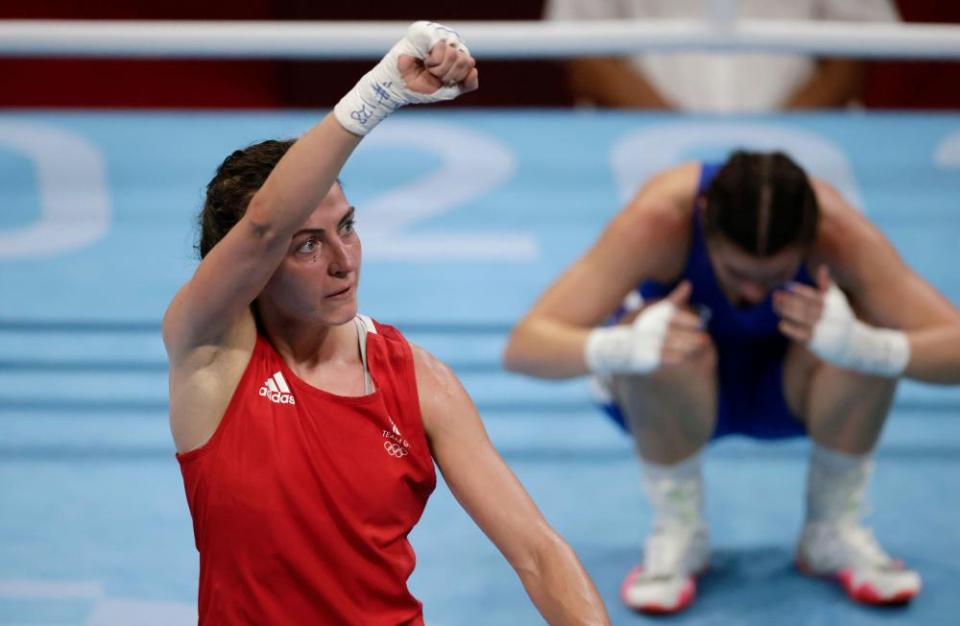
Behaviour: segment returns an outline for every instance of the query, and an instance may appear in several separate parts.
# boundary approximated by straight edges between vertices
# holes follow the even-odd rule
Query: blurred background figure
[[[266,109],[331,107],[366,67],[364,60],[93,58],[61,57],[1,57],[0,62],[0,107],[195,108]],[[192,4],[148,2],[144,0],[103,0],[95,4],[73,0],[53,0],[42,3],[0,3],[0,19],[208,20],[392,20],[406,22],[419,18],[416,8],[397,3],[362,5],[308,2],[304,0],[253,0],[241,3],[218,0]],[[866,109],[960,109],[960,63],[953,61],[882,59],[865,63],[819,61],[818,76],[829,74],[836,82],[853,88]],[[591,101],[608,107],[629,104],[603,101],[563,79],[569,62],[522,58],[485,60],[485,86],[471,100],[470,107],[565,107],[575,102]],[[627,16],[625,6],[658,6],[658,17],[683,18],[680,7],[689,7],[695,16],[704,16],[711,3],[706,0],[496,0],[475,4],[453,0],[436,0],[430,7],[433,19],[444,21],[524,20],[581,15],[575,11],[599,13],[606,7],[613,7],[610,17]],[[960,23],[960,3],[937,0],[782,0],[742,0],[742,15],[761,18],[783,4],[792,12],[781,20],[809,14],[816,19],[854,19],[859,15],[898,16],[906,23]],[[698,75],[708,75],[709,82],[700,88],[706,95],[718,82],[727,94],[757,89],[776,95],[787,70],[768,81],[753,81],[754,70],[750,69],[749,89],[723,87],[729,80],[726,75],[698,68]],[[783,91],[782,99],[800,95],[798,82],[793,92]],[[828,15],[819,7],[828,3],[837,9]],[[762,7],[764,15],[745,12],[753,6]],[[813,60],[799,63],[812,75]],[[630,68],[630,62],[618,60],[612,64]],[[601,83],[599,71],[592,78]],[[325,80],[314,80],[321,72]],[[845,81],[851,74],[857,81]],[[873,11],[863,7],[881,6]]]
[[[863,90],[866,65],[862,60],[837,58],[813,58],[797,55],[692,52],[671,54],[653,54],[624,58],[583,58],[570,60],[568,74],[571,91],[579,101],[600,106],[724,113],[769,111],[773,110],[841,107],[858,101]],[[816,20],[891,22],[899,20],[897,10],[891,0],[726,0],[737,19]],[[708,19],[712,3],[706,0],[546,0],[545,19],[567,20],[622,19],[627,20]]]

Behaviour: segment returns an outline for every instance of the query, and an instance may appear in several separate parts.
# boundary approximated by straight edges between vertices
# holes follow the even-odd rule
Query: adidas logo
[[[292,405],[296,404],[295,399],[282,373],[278,371],[265,381],[259,390],[259,395],[267,398],[272,402],[278,404],[288,404]]]

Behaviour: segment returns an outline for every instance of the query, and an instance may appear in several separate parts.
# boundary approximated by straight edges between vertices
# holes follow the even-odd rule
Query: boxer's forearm
[[[252,198],[247,212],[251,220],[265,230],[286,238],[303,223],[329,191],[346,161],[360,142],[360,138],[348,132],[334,119],[332,114],[328,114],[323,120],[300,138],[280,160],[263,185]]]
[[[504,367],[509,371],[550,379],[562,379],[584,375],[589,371],[585,360],[584,349],[590,329],[578,328],[546,318],[528,318],[519,323],[509,339],[504,355]]]
[[[583,569],[572,549],[558,536],[549,541],[544,541],[534,557],[528,564],[517,567],[517,571],[528,593],[547,623],[553,626],[606,626],[610,624],[604,605],[590,578]]]
[[[330,189],[344,164],[363,136],[394,110],[407,104],[432,102],[451,99],[463,92],[476,88],[475,84],[460,83],[473,71],[472,59],[456,33],[441,25],[430,22],[416,22],[376,66],[364,75],[360,80],[322,121],[297,141],[279,162],[262,187],[251,200],[247,214],[260,231],[275,235],[282,240],[302,224]]]
[[[910,378],[930,383],[949,384],[960,384],[960,323],[956,324],[912,331],[907,334],[911,349],[911,356],[904,374]]]

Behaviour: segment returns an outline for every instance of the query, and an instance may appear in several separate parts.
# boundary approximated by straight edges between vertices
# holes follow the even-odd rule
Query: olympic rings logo
[[[384,441],[384,447],[387,453],[391,456],[397,458],[401,458],[407,455],[409,452],[408,450],[399,444],[389,441]]]

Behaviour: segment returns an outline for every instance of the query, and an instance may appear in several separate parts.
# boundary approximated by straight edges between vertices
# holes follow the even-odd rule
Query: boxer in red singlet
[[[490,443],[473,404],[452,371],[422,349],[409,345],[398,331],[356,313],[361,251],[353,213],[335,177],[360,140],[381,119],[403,104],[449,99],[479,85],[473,59],[457,34],[437,24],[418,22],[376,67],[320,123],[295,142],[268,141],[231,154],[210,183],[202,217],[201,262],[193,277],[176,295],[164,317],[163,334],[170,364],[170,415],[200,556],[199,622],[208,625],[422,625],[422,607],[406,588],[415,558],[406,537],[419,518],[435,483],[434,460],[459,501],[515,568],[537,608],[550,624],[609,624],[595,588],[570,548],[551,528]]]

